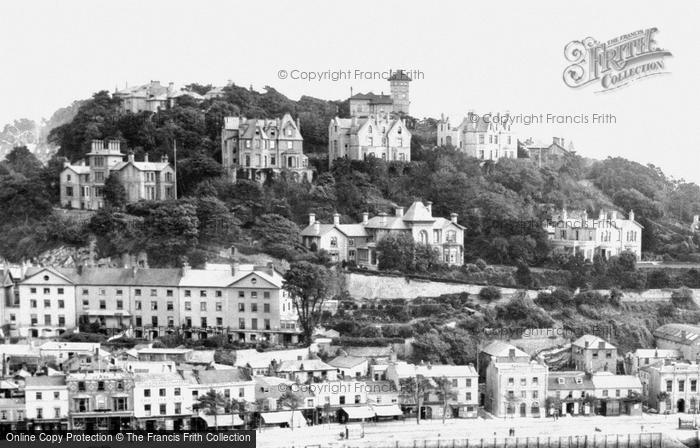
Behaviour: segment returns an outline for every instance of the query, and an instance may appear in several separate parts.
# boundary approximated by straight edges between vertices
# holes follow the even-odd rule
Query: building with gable
[[[572,255],[581,254],[586,260],[593,261],[594,256],[599,255],[604,259],[619,255],[623,252],[628,251],[634,253],[638,260],[641,260],[642,250],[642,234],[643,226],[636,221],[634,211],[630,211],[627,220],[615,211],[600,210],[598,218],[590,218],[586,211],[576,211],[570,212],[564,209],[559,213],[553,214],[552,219],[545,227],[552,250],[567,253]]]
[[[315,219],[315,214],[309,214],[309,224],[301,233],[303,245],[312,250],[326,250],[333,261],[355,263],[359,266],[374,269],[378,266],[376,243],[387,235],[408,234],[418,243],[429,246],[438,253],[441,261],[449,265],[463,265],[464,227],[457,223],[457,214],[451,214],[450,219],[432,216],[432,203],[414,202],[404,214],[404,207],[396,207],[394,217],[383,213],[370,219],[368,213],[363,213],[363,222],[355,224],[340,224],[340,216],[336,213],[332,224],[323,224]]]
[[[443,114],[437,124],[437,146],[451,146],[470,156],[482,160],[497,161],[502,158],[517,158],[517,139],[511,134],[511,127],[508,121],[502,118],[508,115],[500,116],[489,114],[479,116],[471,110],[458,126],[453,126]]]
[[[294,121],[289,113],[285,113],[282,118],[268,119],[247,119],[243,117],[225,117],[221,135],[222,163],[230,180],[235,181],[239,175],[251,180],[264,181],[269,174],[289,173],[292,179],[299,181],[303,180],[312,181],[313,171],[308,162],[308,158],[303,151],[303,141],[299,121]]]
[[[571,359],[575,369],[590,373],[602,371],[615,373],[617,369],[617,348],[613,345],[601,338],[593,335],[588,334],[583,336],[571,343]]]
[[[163,157],[160,162],[149,162],[147,153],[143,162],[134,161],[134,154],[129,154],[125,162],[125,155],[121,151],[121,141],[117,140],[93,140],[90,153],[86,154],[86,159],[74,164],[65,164],[60,176],[60,202],[62,206],[70,208],[96,210],[104,207],[104,187],[106,179],[113,173],[117,175],[125,188],[127,202],[136,202],[140,200],[160,200],[175,199],[175,171],[168,161],[167,155]]]
[[[396,161],[409,162],[411,155],[410,149],[411,145],[411,132],[407,129],[405,119],[393,117],[387,113],[378,113],[362,117],[342,118],[334,117],[329,124],[329,167],[332,166],[333,161],[339,158],[347,158],[351,160],[364,160],[371,157],[375,157],[387,161]]]
[[[120,100],[120,109],[121,113],[137,113],[145,111],[152,112],[157,112],[174,106],[177,99],[183,96],[188,96],[196,101],[202,101],[204,97],[192,91],[184,89],[177,89],[171,81],[167,86],[161,85],[160,81],[154,80],[147,84],[129,87],[119,90],[115,90],[113,97]]]

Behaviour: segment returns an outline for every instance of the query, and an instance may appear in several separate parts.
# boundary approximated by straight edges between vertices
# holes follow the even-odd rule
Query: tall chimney
[[[314,233],[316,234],[320,234],[320,223],[319,221],[315,221],[313,224],[314,228]]]
[[[386,224],[386,213],[382,212],[379,214],[379,218],[380,226],[385,226]]]
[[[235,262],[231,264],[231,272],[232,276],[235,276],[239,269],[239,263]]]
[[[161,162],[164,163],[168,163],[168,156],[169,155],[165,154],[161,157]]]
[[[315,221],[315,213],[309,213],[309,225],[313,225]]]
[[[191,267],[187,261],[185,261],[182,266],[182,274],[183,276],[187,275],[190,271]]]
[[[635,214],[633,210],[630,210],[628,218],[630,221],[634,221],[635,219]]]
[[[340,214],[336,213],[334,213],[333,216],[333,224],[336,226],[340,224]]]
[[[458,215],[457,213],[452,213],[451,212],[450,217],[452,223],[457,223]]]
[[[368,224],[369,214],[368,212],[363,212],[362,215],[362,223],[363,225],[367,225]]]
[[[425,203],[425,205],[427,209],[431,216],[432,216],[432,201],[429,201]]]
[[[144,158],[144,162],[149,162],[149,157],[148,153],[145,153]]]
[[[396,217],[403,217],[404,213],[404,208],[402,207],[396,207],[395,209],[395,213]]]

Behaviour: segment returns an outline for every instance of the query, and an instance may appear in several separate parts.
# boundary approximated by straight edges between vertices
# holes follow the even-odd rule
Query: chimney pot
[[[369,213],[367,212],[363,212],[362,215],[362,223],[363,225],[367,225],[369,217]]]
[[[148,153],[145,153],[144,158],[144,162],[149,162],[149,157]]]
[[[427,201],[425,205],[428,211],[431,215],[432,217],[432,201]]]
[[[450,214],[451,222],[453,223],[457,223],[458,215],[457,213],[452,213]]]
[[[338,225],[340,224],[340,214],[336,213],[334,213],[333,218],[333,224],[337,226]]]
[[[396,217],[403,217],[404,213],[404,208],[402,207],[396,207],[395,211]]]
[[[310,225],[314,224],[315,220],[315,213],[309,213],[309,225]]]

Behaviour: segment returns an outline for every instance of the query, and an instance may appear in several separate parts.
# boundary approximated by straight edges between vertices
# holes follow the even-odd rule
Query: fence
[[[637,434],[561,436],[553,437],[518,437],[496,438],[466,439],[442,439],[386,442],[375,442],[371,444],[372,448],[663,448],[662,433],[640,433]],[[369,446],[355,440],[349,440],[344,443],[340,442],[342,446],[349,448],[359,448]],[[304,448],[326,448],[326,445],[309,445]]]

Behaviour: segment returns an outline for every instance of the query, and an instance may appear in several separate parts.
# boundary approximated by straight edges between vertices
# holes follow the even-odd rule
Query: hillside
[[[263,93],[231,84],[222,97],[198,103],[184,96],[173,108],[156,113],[120,114],[116,102],[107,92],[98,92],[91,99],[76,103],[77,110],[56,115],[73,118],[49,132],[48,142],[60,146],[58,156],[76,160],[85,154],[93,138],[120,138],[141,157],[146,152],[154,159],[172,152],[172,140],[178,139],[178,186],[180,201],[160,204],[133,204],[100,213],[90,223],[60,222],[49,212],[56,203],[61,160],[55,158],[42,168],[27,151],[14,150],[0,166],[0,198],[7,198],[0,206],[7,217],[1,229],[0,255],[11,260],[34,257],[49,247],[85,243],[91,236],[97,238],[99,257],[110,256],[140,248],[150,251],[153,266],[179,264],[184,256],[201,262],[213,244],[224,248],[233,244],[291,259],[315,257],[297,243],[299,230],[305,226],[309,211],[325,222],[337,211],[343,222],[357,222],[363,212],[391,212],[394,204],[408,205],[415,200],[432,201],[435,215],[459,214],[459,221],[468,228],[465,239],[466,261],[481,259],[494,264],[542,266],[553,263],[545,234],[535,226],[509,226],[505,223],[537,223],[563,207],[596,213],[604,206],[626,213],[632,208],[643,227],[644,258],[700,262],[698,236],[688,229],[693,215],[700,213],[700,186],[665,176],[658,167],[617,158],[594,162],[572,153],[555,168],[535,166],[526,159],[482,163],[448,148],[433,148],[435,119],[411,120],[413,131],[411,163],[387,162],[374,159],[362,162],[339,161],[329,173],[322,155],[327,146],[327,123],[331,116],[347,114],[347,102],[321,100],[306,96],[295,102],[268,86]],[[314,184],[297,184],[279,179],[260,185],[244,181],[232,185],[220,179],[218,134],[224,116],[235,114],[275,117],[287,112],[299,118],[307,152],[318,151],[317,174]]]

